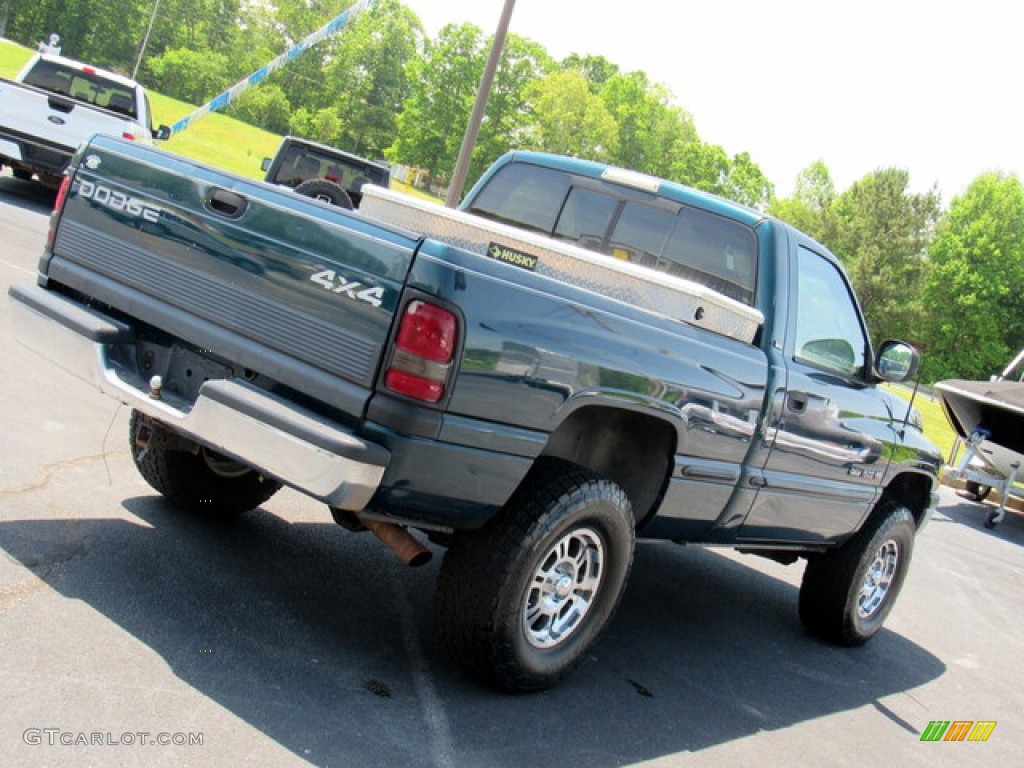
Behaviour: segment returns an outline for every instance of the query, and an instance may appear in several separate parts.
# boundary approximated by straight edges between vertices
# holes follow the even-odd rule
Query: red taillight
[[[52,246],[55,237],[56,223],[65,201],[71,184],[71,178],[69,174],[65,174],[63,178],[56,197],[53,211],[47,236],[47,245]]]
[[[82,71],[88,74],[96,74],[96,69],[88,66],[82,66]]]
[[[123,132],[122,137],[125,139],[132,140],[132,141],[136,140],[136,136],[134,134],[127,132]]]
[[[444,393],[444,383],[392,368],[387,373],[385,377],[385,384],[389,389],[425,402],[434,403],[439,402]]]
[[[437,306],[417,300],[408,305],[403,316],[396,341],[396,347],[411,354],[433,361],[446,363],[451,361],[456,340],[457,322],[452,313]]]
[[[416,399],[433,403],[440,401],[444,394],[445,387],[457,343],[458,325],[457,319],[451,312],[435,305],[415,299],[407,305],[401,320],[390,365],[385,375],[385,385],[390,389]]]
[[[67,196],[71,183],[71,175],[65,174],[62,179],[55,201],[54,208],[54,212],[59,212],[63,206]]]

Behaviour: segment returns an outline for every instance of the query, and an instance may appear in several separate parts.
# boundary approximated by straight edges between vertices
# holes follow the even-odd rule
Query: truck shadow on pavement
[[[558,765],[618,766],[700,749],[868,705],[880,706],[879,699],[932,682],[946,670],[940,660],[907,639],[887,630],[862,649],[837,649],[805,636],[796,617],[796,587],[713,552],[663,545],[639,546],[631,584],[613,626],[572,678],[549,692],[526,696],[501,696],[465,677],[433,643],[432,591],[441,552],[425,568],[407,569],[369,535],[351,534],[330,523],[289,522],[260,509],[228,525],[182,516],[157,496],[126,499],[125,510],[148,525],[123,518],[0,522],[0,546],[67,599],[83,601],[161,656],[181,680],[301,758],[316,765],[405,766],[455,765],[512,766],[554,762]],[[892,717],[914,739],[913,726]]]
[[[1004,519],[992,528],[987,528],[985,524],[988,515],[998,510],[998,505],[990,501],[976,502],[953,495],[951,490],[949,498],[956,503],[944,503],[931,522],[939,525],[953,523],[975,530],[982,535],[989,536],[1020,546],[1024,546],[1024,513],[1012,508],[1006,510]]]
[[[5,203],[11,206],[38,213],[48,214],[53,210],[56,197],[57,190],[48,188],[35,181],[25,181],[11,177],[9,170],[0,175],[0,198]]]

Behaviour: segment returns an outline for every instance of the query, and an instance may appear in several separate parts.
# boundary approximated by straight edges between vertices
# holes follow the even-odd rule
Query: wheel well
[[[628,494],[638,526],[654,513],[666,487],[675,454],[676,432],[668,423],[652,416],[619,409],[599,407],[584,407],[572,413],[550,437],[541,456],[566,460],[589,469],[617,483]]]
[[[910,472],[905,472],[894,478],[886,488],[883,493],[879,506],[885,501],[895,501],[907,507],[911,511],[916,523],[919,527],[927,510],[932,489],[932,484],[926,475]]]

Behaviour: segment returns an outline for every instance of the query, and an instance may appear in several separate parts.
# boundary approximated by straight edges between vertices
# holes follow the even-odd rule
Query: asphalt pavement
[[[642,543],[621,609],[608,632],[572,678],[549,692],[524,696],[499,695],[469,679],[446,659],[434,642],[431,602],[442,550],[425,568],[405,569],[377,540],[335,526],[325,507],[287,490],[236,522],[218,525],[177,513],[139,478],[127,450],[127,410],[18,345],[12,337],[6,291],[11,282],[32,281],[54,193],[0,173],[0,596],[0,764],[7,768],[26,766],[466,766],[865,766],[1018,766],[1024,738],[1024,515],[1013,513],[995,530],[984,529],[985,509],[944,489],[939,512],[919,537],[908,582],[886,628],[864,648],[840,650],[805,635],[796,614],[802,564],[787,567],[726,551]],[[985,742],[921,742],[932,721],[996,722]]]

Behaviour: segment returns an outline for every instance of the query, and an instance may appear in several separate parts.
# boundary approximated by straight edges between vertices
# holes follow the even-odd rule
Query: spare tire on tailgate
[[[346,190],[337,184],[323,179],[310,179],[295,187],[296,193],[316,199],[350,210],[354,208],[352,201]]]

